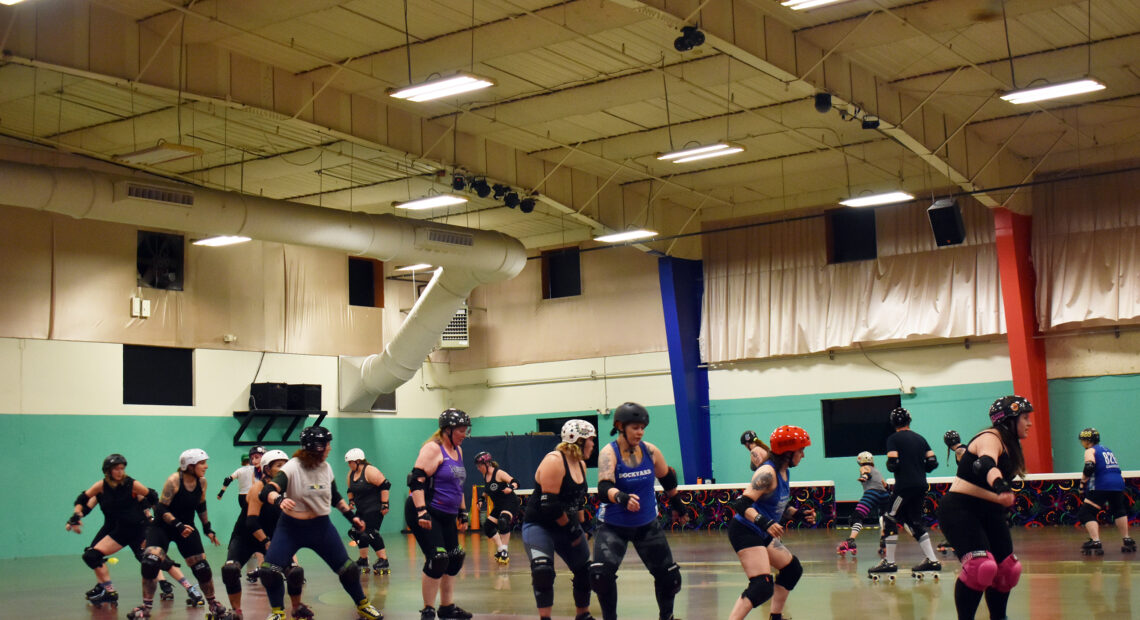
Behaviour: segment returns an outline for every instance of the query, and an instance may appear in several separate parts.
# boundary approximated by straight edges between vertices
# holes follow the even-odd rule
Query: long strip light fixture
[[[490,87],[496,85],[493,80],[468,74],[458,74],[444,78],[440,78],[416,85],[410,86],[400,89],[390,89],[388,93],[390,97],[416,102],[423,102]]]
[[[1059,98],[1103,90],[1107,86],[1094,79],[1087,78],[1068,82],[1024,89],[1011,92],[1001,96],[1002,99],[1014,104],[1022,104]]]
[[[415,264],[397,268],[396,267],[395,271],[400,272],[412,272],[428,270],[433,268],[433,265],[424,263]]]
[[[781,3],[781,5],[792,10],[804,10],[846,1],[848,0],[786,0]]]
[[[595,237],[595,241],[610,243],[616,243],[653,237],[657,235],[657,232],[644,229],[637,229]]]
[[[858,207],[875,206],[903,202],[913,200],[914,196],[908,193],[897,191],[885,193],[850,198],[840,201],[839,204],[850,207]]]
[[[412,210],[418,210],[429,209],[437,207],[454,205],[468,202],[467,198],[450,194],[438,194],[403,202],[393,202],[392,206],[396,208]]]
[[[734,144],[722,142],[716,144],[691,148],[659,155],[656,159],[664,161],[671,161],[674,163],[683,163],[738,153],[743,151],[744,147]]]

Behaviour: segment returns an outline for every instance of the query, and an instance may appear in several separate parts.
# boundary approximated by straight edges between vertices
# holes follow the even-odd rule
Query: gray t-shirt
[[[297,505],[293,512],[310,512],[320,516],[329,515],[331,506],[333,475],[332,468],[327,462],[323,462],[313,469],[305,469],[298,458],[291,458],[282,468],[282,472],[288,477],[288,487],[285,491],[285,496],[294,501]]]
[[[862,482],[864,492],[871,490],[885,490],[885,484],[882,474],[872,464],[868,473],[870,477]]]

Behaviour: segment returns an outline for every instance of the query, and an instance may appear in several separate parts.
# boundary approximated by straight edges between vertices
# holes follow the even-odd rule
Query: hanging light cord
[[[1005,0],[1002,0],[1002,12],[1003,24],[1005,35],[1005,40],[1007,48],[1007,54],[1009,61],[1012,85],[1015,91],[1017,88],[1017,83],[1014,70],[1014,66],[1009,36],[1008,21],[1006,10],[1006,5]]]

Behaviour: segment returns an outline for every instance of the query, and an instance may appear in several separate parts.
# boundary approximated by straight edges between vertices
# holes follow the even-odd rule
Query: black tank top
[[[272,537],[281,514],[281,510],[277,507],[271,504],[266,503],[262,503],[261,509],[259,515],[259,524],[266,535],[271,538]]]
[[[586,480],[586,469],[584,463],[580,463],[582,476],[582,483],[575,482],[570,475],[568,462],[565,453],[558,452],[562,458],[565,471],[558,495],[567,515],[574,515],[585,506],[588,487]],[[549,525],[554,524],[543,517],[538,498],[541,494],[541,486],[535,481],[535,492],[528,501],[523,522]]]
[[[517,503],[517,497],[514,493],[510,482],[503,482],[496,479],[497,473],[502,470],[496,467],[490,473],[490,481],[486,482],[484,486],[484,491],[491,500],[495,507],[503,507]],[[507,489],[512,489],[511,493],[504,492]]]
[[[144,521],[145,517],[141,503],[133,495],[133,485],[135,481],[128,476],[117,486],[113,487],[104,480],[103,490],[98,496],[98,504],[104,515],[106,523],[140,523]]]
[[[995,491],[987,481],[985,474],[979,474],[974,470],[974,465],[979,459],[978,455],[972,453],[967,450],[959,461],[956,476],[981,488],[990,491]],[[997,461],[997,467],[1006,481],[1012,483],[1014,472],[1014,467],[1011,458],[1003,446],[1003,450]],[[971,444],[982,433],[978,433],[967,445]]]
[[[367,465],[359,470],[359,477],[353,478],[351,472],[349,478],[348,493],[352,494],[353,503],[357,506],[357,512],[361,514],[381,513],[381,491],[379,487],[368,482],[365,476]]]
[[[175,521],[180,521],[185,524],[189,524],[193,523],[194,514],[197,508],[202,501],[203,496],[202,489],[202,480],[198,477],[196,488],[192,491],[187,490],[183,485],[183,476],[179,472],[178,479],[178,489],[170,501],[169,510],[175,517]]]

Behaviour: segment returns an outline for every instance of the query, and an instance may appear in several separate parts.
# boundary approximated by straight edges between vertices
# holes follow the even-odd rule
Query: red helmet
[[[779,454],[782,453],[793,452],[811,445],[811,441],[808,434],[804,429],[797,426],[785,425],[779,427],[772,432],[769,443],[773,453]]]

